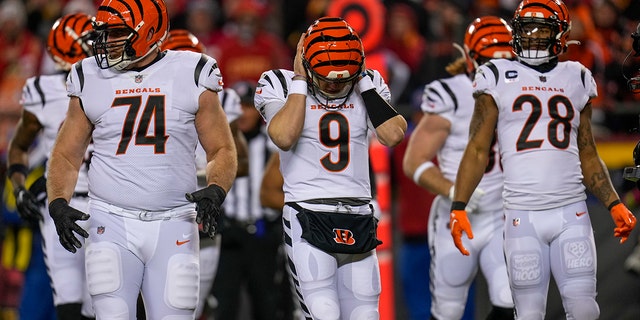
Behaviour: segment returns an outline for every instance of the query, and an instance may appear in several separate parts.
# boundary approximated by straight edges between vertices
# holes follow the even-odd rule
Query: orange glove
[[[615,200],[609,207],[610,213],[616,226],[614,229],[614,237],[620,237],[620,244],[626,242],[629,236],[636,224],[636,218],[629,210],[625,205],[618,200]]]
[[[463,246],[462,241],[462,233],[465,232],[467,233],[469,239],[473,239],[473,234],[472,229],[465,210],[452,210],[450,214],[450,224],[451,234],[453,238],[455,245],[462,254],[467,256],[471,253]]]

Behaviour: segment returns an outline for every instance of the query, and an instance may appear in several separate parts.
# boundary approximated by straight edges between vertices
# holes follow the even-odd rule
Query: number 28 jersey
[[[479,68],[473,84],[475,93],[487,93],[493,97],[499,110],[497,129],[499,146],[504,173],[504,187],[503,196],[506,208],[522,210],[543,210],[561,206],[586,199],[578,147],[577,134],[580,123],[580,114],[588,101],[597,95],[596,83],[589,70],[579,63],[570,61],[560,63],[549,72],[541,73],[516,61],[502,60],[492,60]]]
[[[354,88],[342,108],[326,109],[319,104],[310,92],[306,98],[304,127],[296,144],[288,151],[280,150],[281,166],[284,182],[285,202],[324,198],[348,198],[371,199],[371,189],[369,171],[369,134],[374,129],[369,120],[364,103],[357,88]],[[256,107],[266,121],[268,127],[270,121],[283,106],[286,101],[290,84],[294,75],[292,71],[279,69],[264,72],[259,81],[254,100]],[[369,70],[369,75],[372,79],[376,90],[386,100],[390,100],[390,94],[387,86],[377,71]],[[343,100],[335,100],[338,104]]]
[[[128,209],[154,211],[165,210],[188,204],[183,194],[196,190],[196,176],[195,153],[198,138],[194,122],[199,106],[198,100],[201,93],[208,89],[217,92],[222,91],[222,77],[215,60],[208,56],[186,51],[166,51],[163,57],[141,71],[120,72],[110,69],[100,69],[93,58],[88,58],[74,64],[67,80],[68,95],[80,97],[84,112],[94,127],[92,135],[94,146],[94,151],[89,171],[89,189],[91,197]]]

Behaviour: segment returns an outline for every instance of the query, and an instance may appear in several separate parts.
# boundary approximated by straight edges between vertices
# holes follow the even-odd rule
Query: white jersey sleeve
[[[307,97],[303,131],[295,146],[288,151],[280,150],[281,162],[280,168],[284,178],[285,201],[301,201],[320,198],[352,198],[371,199],[371,188],[369,176],[368,136],[371,131],[370,122],[367,112],[359,92],[355,89],[340,108],[326,108],[317,101],[310,91]],[[259,80],[254,100],[255,106],[266,121],[268,126],[272,118],[283,106],[286,101],[293,75],[293,71],[277,69],[264,72]],[[377,71],[368,70],[376,89],[385,100],[390,98],[388,88]],[[336,106],[342,101],[335,100]]]
[[[580,114],[590,99],[596,96],[597,88],[594,80],[588,69],[576,62],[561,62],[553,69],[543,74],[516,61],[500,60],[492,60],[480,67],[474,81],[474,92],[490,94],[495,101],[499,111],[499,116],[497,128],[500,151],[504,172],[504,199],[506,208],[524,210],[543,210],[561,206],[586,199],[577,140],[577,134],[580,123]]]
[[[66,77],[66,73],[60,73],[51,75],[45,75],[29,78],[24,85],[22,94],[21,103],[25,111],[32,113],[38,120],[42,127],[41,142],[48,158],[52,149],[59,130],[66,116],[69,103],[69,99],[65,87]],[[76,185],[74,191],[77,193],[84,193],[88,192],[88,163],[92,149],[92,145],[90,145],[85,156],[85,162],[80,168]],[[45,178],[48,173],[48,165],[45,170]]]
[[[424,112],[436,114],[449,121],[450,125],[449,135],[437,153],[438,165],[443,175],[451,181],[455,181],[462,156],[468,143],[469,131],[469,126],[473,113],[475,103],[472,94],[472,82],[466,74],[460,74],[452,77],[436,80],[425,86],[421,107]],[[498,162],[497,145],[493,144],[489,156],[489,162],[486,168],[485,173],[478,187],[486,193],[480,204],[481,210],[495,210],[502,207],[502,172]]]
[[[196,175],[195,154],[198,138],[194,122],[199,106],[199,95],[206,90],[222,91],[222,78],[215,60],[208,56],[186,51],[166,51],[161,59],[139,71],[120,72],[110,69],[100,69],[93,58],[87,58],[75,64],[70,73],[67,83],[68,94],[80,97],[85,116],[94,124],[93,134],[94,150],[89,172],[90,197],[128,209],[152,211],[165,210],[188,204],[183,194],[196,191]]]

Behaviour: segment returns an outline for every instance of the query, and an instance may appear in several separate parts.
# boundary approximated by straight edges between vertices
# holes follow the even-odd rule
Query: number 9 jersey
[[[222,77],[214,59],[199,53],[169,50],[161,53],[157,60],[142,70],[129,70],[125,72],[99,68],[93,57],[82,60],[74,65],[67,79],[67,91],[69,95],[79,97],[85,114],[94,127],[92,135],[94,146],[94,151],[89,171],[89,187],[91,197],[109,203],[117,203],[126,209],[159,211],[189,204],[183,195],[196,189],[195,151],[198,140],[194,119],[199,107],[199,97],[205,90],[222,91]],[[167,172],[173,172],[172,178],[167,178]],[[123,194],[121,190],[133,190]]]
[[[590,99],[597,96],[596,84],[589,70],[579,63],[570,61],[560,63],[549,72],[543,73],[516,61],[502,60],[492,60],[479,68],[473,84],[474,94],[483,93],[491,95],[495,101],[499,111],[497,128],[499,139],[499,147],[504,173],[504,187],[503,196],[506,208],[521,210],[542,210],[565,205],[586,199],[585,188],[583,184],[577,137],[580,120],[580,114]],[[540,178],[545,179],[540,183]]]
[[[336,107],[342,100],[329,100],[329,107],[325,107],[309,92],[306,98],[304,128],[296,144],[288,151],[280,150],[282,175],[284,179],[285,202],[300,201],[323,198],[351,198],[372,199],[369,171],[369,134],[375,130],[369,119],[363,100],[357,86],[341,107]],[[273,117],[285,104],[294,73],[290,70],[278,69],[263,73],[258,83],[254,99],[256,107],[268,124]],[[376,90],[385,100],[390,101],[390,93],[388,87],[378,72],[374,70],[368,70],[367,75],[372,78]]]

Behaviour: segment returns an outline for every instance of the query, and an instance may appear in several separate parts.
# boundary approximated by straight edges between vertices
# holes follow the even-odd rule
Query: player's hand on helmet
[[[472,213],[477,210],[480,204],[480,201],[485,194],[485,192],[480,188],[476,188],[470,198],[466,206],[465,210]],[[454,186],[452,185],[449,191],[449,197],[453,202],[454,196]]]
[[[620,238],[620,244],[626,242],[629,236],[636,224],[636,218],[623,203],[618,203],[610,209],[610,213],[616,226],[614,229],[614,236]]]
[[[19,216],[26,222],[37,222],[43,220],[37,198],[28,190],[24,186],[20,186],[14,190],[15,200],[16,198],[16,205]]]
[[[49,213],[55,223],[56,231],[59,237],[59,241],[65,249],[73,253],[83,246],[73,233],[74,232],[85,238],[89,236],[86,230],[85,230],[76,223],[77,220],[88,220],[90,216],[70,206],[66,200],[61,198],[58,198],[50,202],[49,207]]]
[[[223,188],[214,184],[212,184],[207,187],[192,193],[187,193],[185,196],[188,201],[196,203],[196,208],[197,214],[195,223],[202,224],[202,231],[208,234],[213,239],[218,228],[218,225],[222,215],[222,210],[221,206],[226,196],[226,193]]]
[[[298,44],[297,43],[296,54],[294,60],[293,70],[295,75],[298,75],[303,76],[306,78],[307,73],[303,63],[304,49],[304,42],[305,34],[303,33],[300,38]]]
[[[451,233],[455,245],[462,254],[468,256],[470,253],[464,246],[462,242],[462,236],[463,232],[466,232],[469,239],[473,239],[473,234],[470,222],[467,216],[467,211],[458,209],[453,209],[454,206],[452,204],[452,209],[450,215],[450,225]]]

